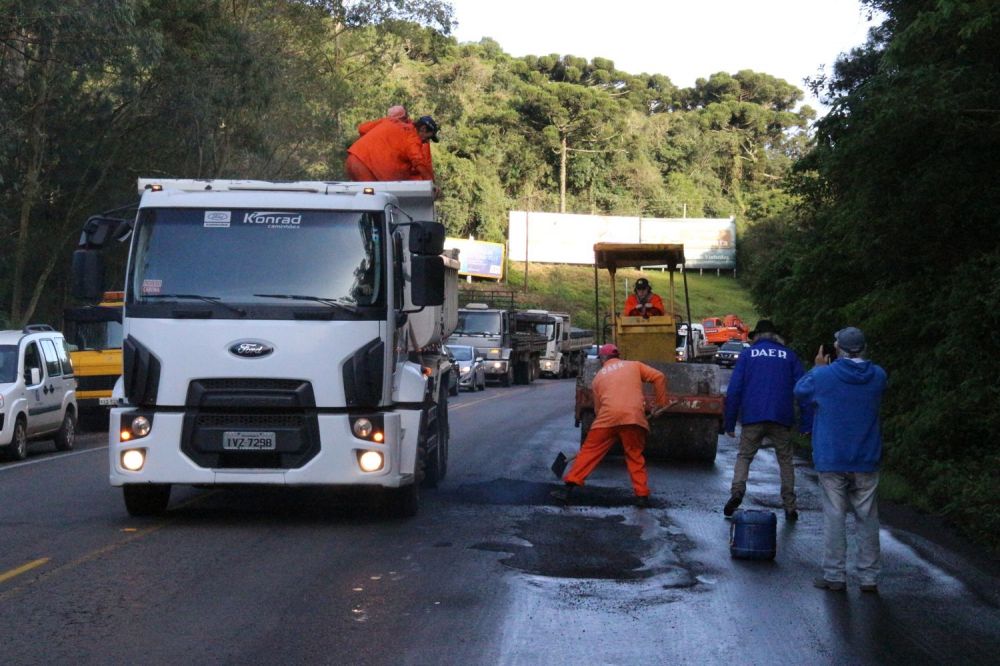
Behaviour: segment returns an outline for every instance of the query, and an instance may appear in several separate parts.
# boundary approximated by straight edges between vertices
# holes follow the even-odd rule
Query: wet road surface
[[[530,386],[465,393],[452,401],[450,473],[439,489],[423,493],[420,515],[411,520],[386,520],[369,496],[319,490],[255,489],[228,490],[176,489],[166,517],[140,520],[126,516],[119,491],[108,486],[104,435],[86,435],[72,454],[56,454],[48,443],[35,444],[28,462],[0,466],[0,663],[195,663],[509,664],[740,663],[994,663],[1000,647],[997,579],[911,533],[889,528],[882,531],[884,566],[879,595],[861,594],[852,576],[846,594],[817,590],[810,583],[819,570],[821,520],[815,476],[804,461],[796,467],[801,520],[787,525],[782,518],[774,453],[764,450],[753,463],[745,507],[778,511],[778,557],[768,562],[733,560],[728,553],[729,522],[723,519],[736,443],[723,436],[714,467],[651,463],[652,509],[635,509],[622,458],[609,457],[566,509],[554,505],[548,493],[559,486],[548,467],[558,451],[574,451],[580,437],[572,422],[573,381],[540,380]]]

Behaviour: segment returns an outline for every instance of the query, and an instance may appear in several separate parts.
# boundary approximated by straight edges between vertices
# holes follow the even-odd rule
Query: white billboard
[[[514,261],[531,261],[547,263],[593,264],[593,244],[600,242],[637,243],[682,243],[685,248],[686,267],[690,269],[706,268],[731,270],[736,268],[736,231],[734,218],[649,218],[510,211],[509,216],[509,258]]]

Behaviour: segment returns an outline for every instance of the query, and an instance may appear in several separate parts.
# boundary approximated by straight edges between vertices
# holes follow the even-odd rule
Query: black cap
[[[765,319],[759,320],[754,330],[749,333],[751,338],[763,333],[771,333],[778,334],[778,332],[772,321]]]
[[[437,142],[439,141],[437,134],[439,130],[439,126],[433,119],[431,116],[421,116],[414,124],[414,126],[422,125],[432,132],[431,140]]]
[[[649,281],[645,278],[640,278],[635,281],[634,289],[637,290],[641,288],[649,289],[650,285]]]

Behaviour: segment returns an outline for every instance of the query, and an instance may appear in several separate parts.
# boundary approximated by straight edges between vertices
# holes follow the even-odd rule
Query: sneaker
[[[651,502],[649,496],[637,496],[635,502],[635,506],[640,509],[651,508]]]
[[[795,509],[785,509],[785,519],[789,522],[793,522],[797,521],[799,517],[799,512]]]
[[[846,583],[842,581],[829,581],[822,577],[818,577],[813,580],[813,585],[818,588],[833,591],[844,591],[846,588]]]
[[[743,499],[742,495],[733,494],[725,505],[723,510],[724,516],[731,517],[735,511],[741,504]]]
[[[869,593],[873,593],[878,594],[878,586],[874,582],[870,584],[861,584],[860,587],[861,592]]]

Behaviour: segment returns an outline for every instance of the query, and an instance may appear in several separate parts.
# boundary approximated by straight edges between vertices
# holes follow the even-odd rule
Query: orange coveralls
[[[627,297],[624,308],[624,316],[662,316],[665,312],[664,304],[660,296],[651,292],[646,302],[648,306],[644,312],[640,307],[640,303],[636,295],[633,293]]]
[[[650,494],[643,450],[649,426],[645,414],[645,401],[642,388],[644,382],[654,384],[656,407],[667,404],[667,383],[663,373],[641,362],[613,359],[607,361],[595,377],[592,386],[596,413],[596,417],[576,459],[564,480],[568,484],[583,486],[585,480],[601,461],[617,439],[621,440],[632,485],[636,496],[645,497]]]
[[[356,181],[435,180],[429,145],[422,142],[412,123],[388,118],[377,119],[358,125],[360,137],[348,150],[348,156],[345,167],[349,177]]]

